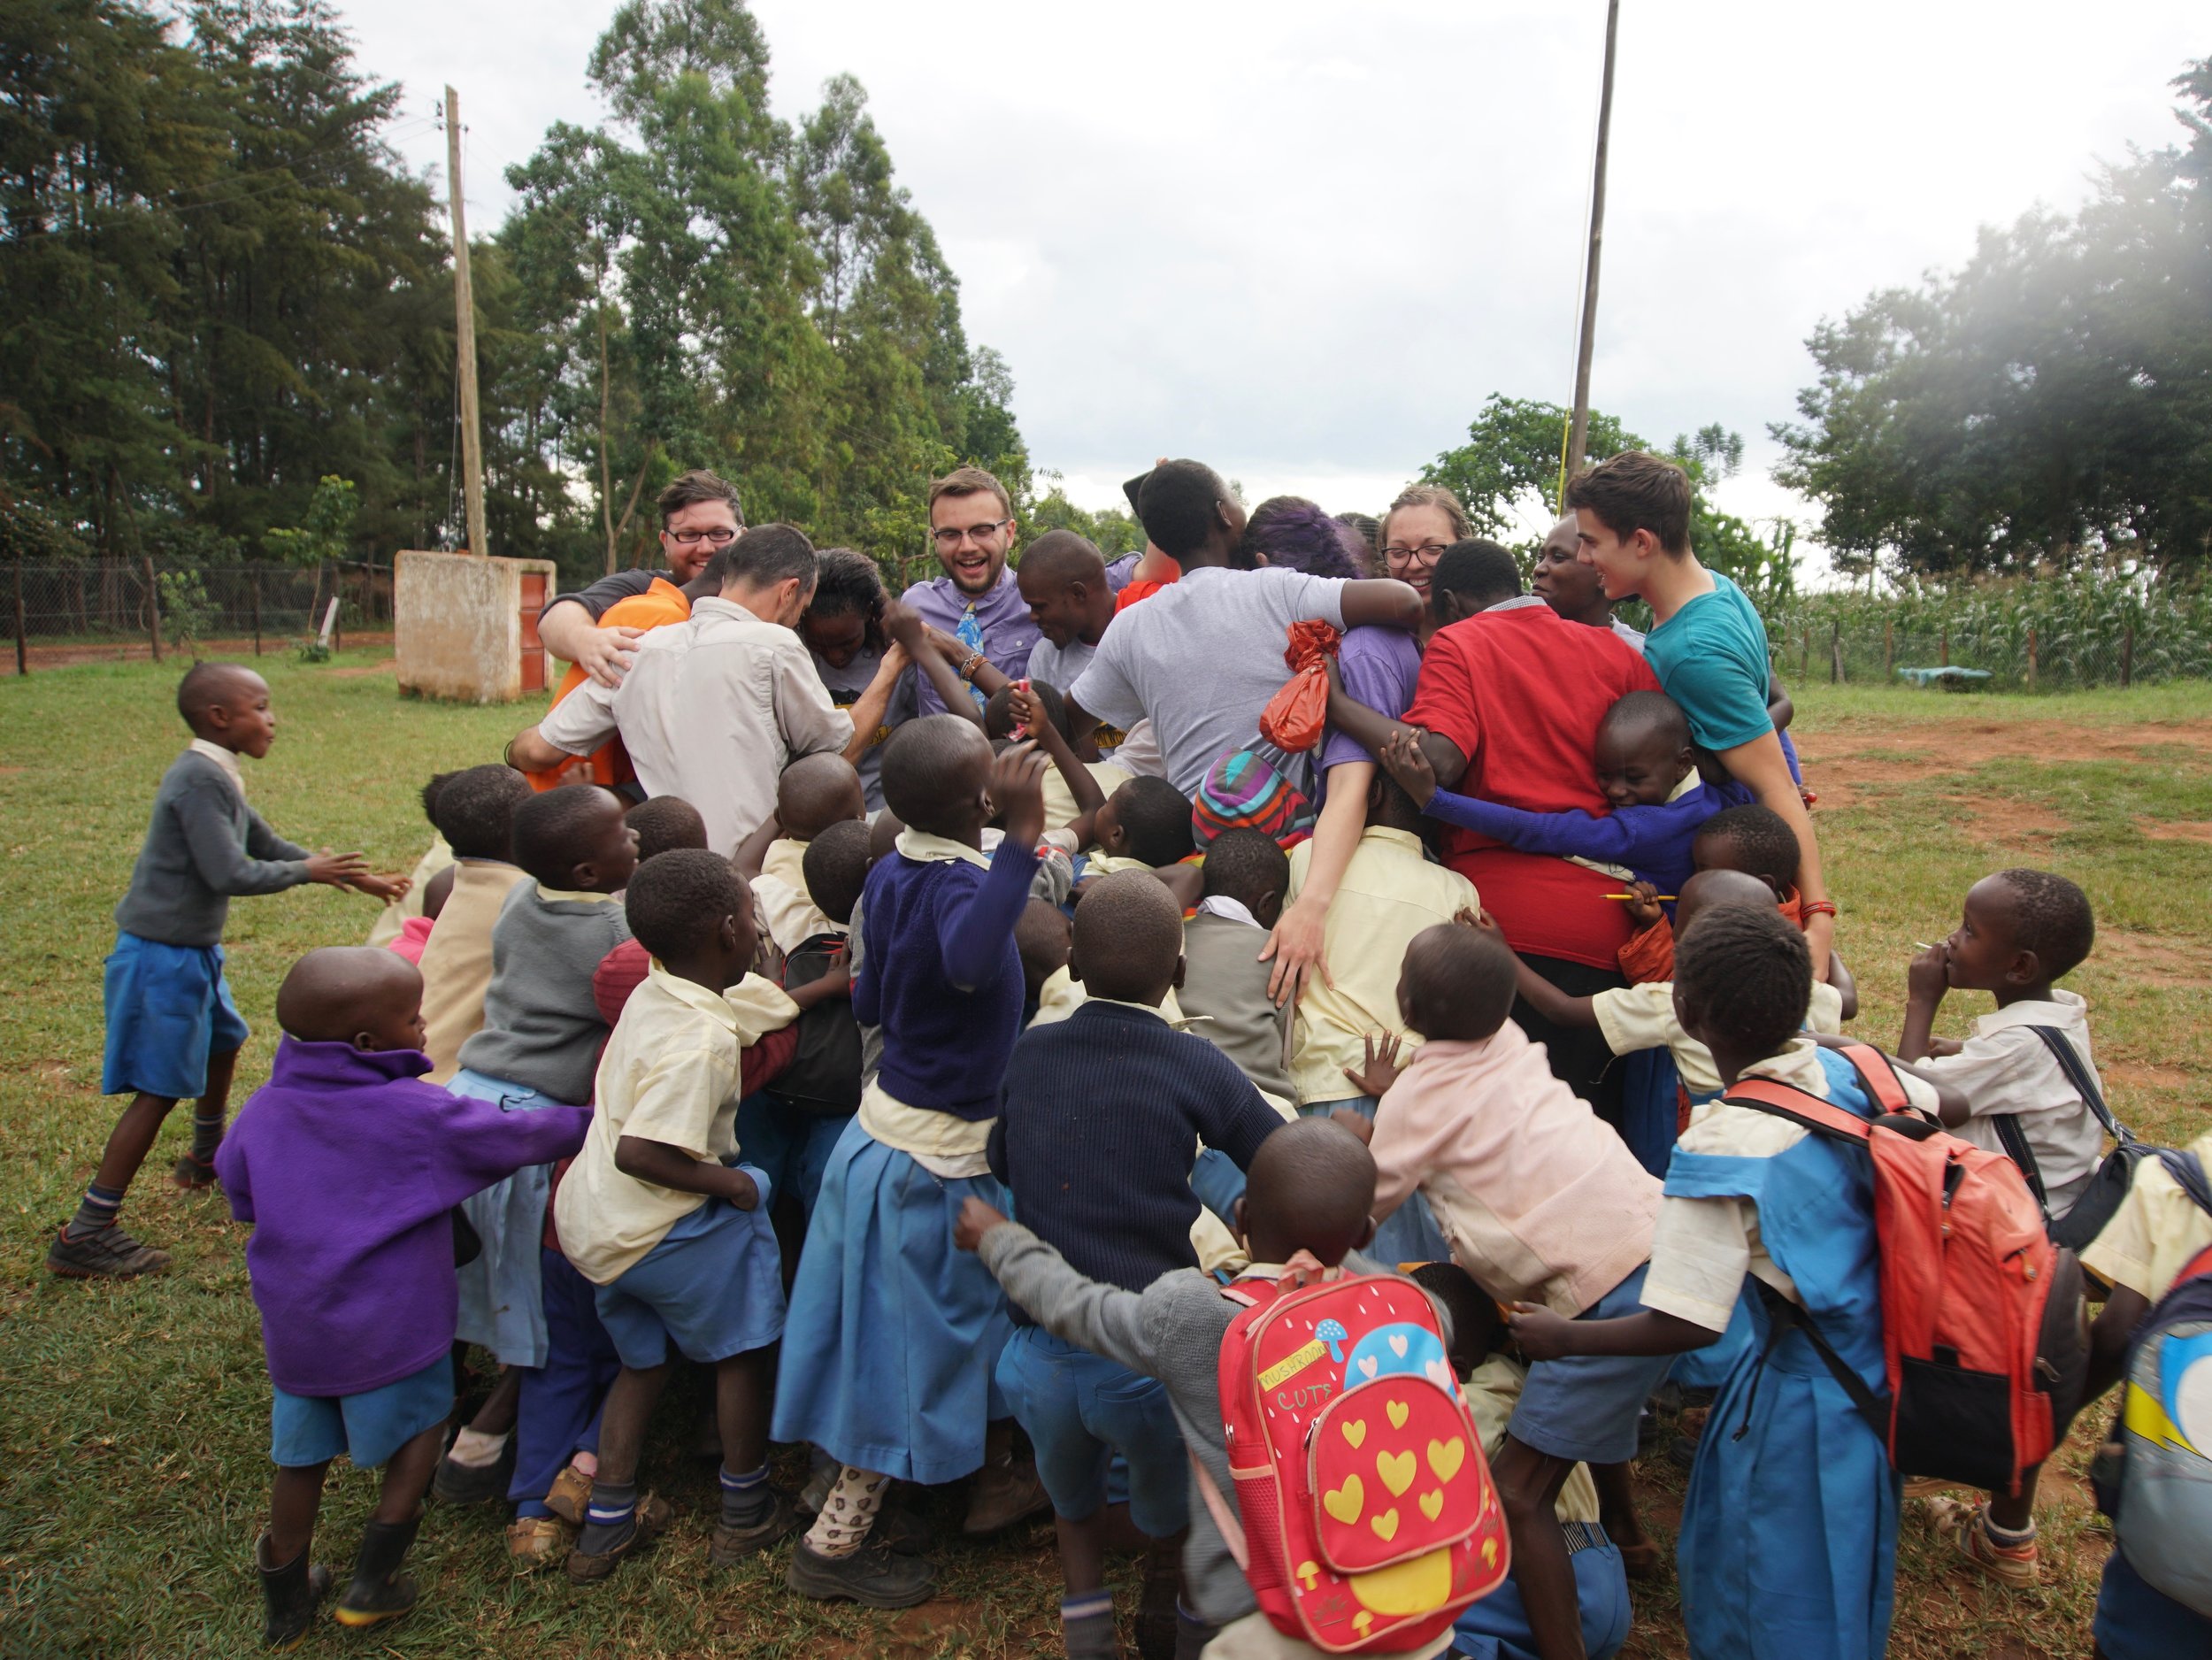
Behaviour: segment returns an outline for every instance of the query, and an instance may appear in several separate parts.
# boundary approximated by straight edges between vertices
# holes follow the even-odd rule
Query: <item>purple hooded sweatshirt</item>
[[[342,1396],[371,1391],[420,1371],[448,1352],[456,1336],[457,1298],[450,1210],[464,1199],[526,1166],[553,1162],[579,1150],[592,1117],[590,1108],[561,1106],[509,1114],[492,1103],[462,1098],[419,1080],[433,1064],[420,1050],[359,1051],[345,1042],[298,1041],[281,1039],[269,1082],[250,1098],[219,1146],[215,1164],[235,1218],[257,1225],[246,1251],[254,1297],[262,1313],[269,1374],[276,1387],[300,1396]]]

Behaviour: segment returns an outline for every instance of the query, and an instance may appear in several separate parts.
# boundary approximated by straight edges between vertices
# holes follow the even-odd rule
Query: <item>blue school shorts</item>
[[[1037,1470],[1057,1515],[1077,1522],[1094,1515],[1110,1498],[1110,1469],[1118,1452],[1125,1461],[1131,1520],[1148,1538],[1169,1538],[1187,1526],[1189,1476],[1183,1444],[1164,1385],[1033,1326],[1017,1326],[1000,1354],[996,1382],[1033,1446]]]
[[[1625,1462],[1636,1454],[1638,1418],[1647,1399],[1665,1379],[1673,1356],[1571,1356],[1534,1364],[1506,1432],[1535,1452],[1575,1462],[1606,1464]],[[1640,1295],[1648,1264],[1640,1265],[1577,1318],[1589,1321],[1621,1318],[1641,1311]]]
[[[774,1343],[782,1336],[786,1311],[779,1248],[769,1217],[773,1188],[764,1174],[746,1165],[760,1188],[761,1203],[745,1211],[718,1199],[705,1201],[681,1219],[634,1266],[595,1292],[596,1310],[623,1364],[633,1369],[656,1368],[668,1361],[670,1347],[695,1363],[710,1364]]]
[[[281,1467],[315,1466],[345,1452],[358,1469],[384,1465],[410,1440],[445,1420],[455,1406],[451,1356],[448,1353],[417,1372],[375,1389],[344,1396],[304,1396],[273,1388],[271,1459]]]
[[[777,1191],[788,1191],[797,1198],[809,1222],[830,1157],[853,1114],[819,1118],[762,1091],[741,1100],[733,1132],[746,1165],[765,1171]]]
[[[1569,1545],[1586,1660],[1609,1660],[1624,1644],[1631,1625],[1632,1610],[1626,1576],[1619,1552],[1596,1524],[1563,1524]],[[1464,1610],[1454,1623],[1453,1651],[1466,1660],[1540,1660],[1514,1579],[1509,1577],[1496,1589]]]
[[[2212,1620],[2171,1598],[2145,1581],[2126,1558],[2124,1549],[2115,1547],[2107,1562],[2095,1609],[2093,1630],[2095,1645],[2104,1660],[2176,1660],[2177,1656],[2212,1655]]]
[[[104,961],[104,989],[106,1029],[102,1088],[104,1095],[136,1092],[172,1100],[197,1097],[204,1091],[209,1057],[241,1047],[250,1034],[226,981],[222,946],[178,947],[119,932],[114,949]]]

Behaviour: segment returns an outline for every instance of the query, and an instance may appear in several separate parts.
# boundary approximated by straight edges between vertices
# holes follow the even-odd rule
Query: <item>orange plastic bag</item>
[[[1285,662],[1294,672],[1268,703],[1258,722],[1260,736],[1286,753],[1308,751],[1319,742],[1326,728],[1328,693],[1327,662],[1337,655],[1340,637],[1339,629],[1320,620],[1303,620],[1290,625]]]

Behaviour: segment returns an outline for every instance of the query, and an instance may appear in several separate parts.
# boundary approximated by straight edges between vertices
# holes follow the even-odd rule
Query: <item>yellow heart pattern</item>
[[[1443,1503],[1443,1495],[1440,1488],[1421,1495],[1418,1503],[1424,1514],[1432,1522],[1439,1518]]]
[[[1378,1472],[1386,1487],[1393,1495],[1402,1495],[1413,1483],[1417,1473],[1414,1456],[1409,1450],[1397,1454],[1379,1451],[1376,1462]]]
[[[1340,1426],[1344,1438],[1353,1449],[1357,1449],[1363,1445],[1366,1432],[1366,1426],[1363,1420],[1341,1422]]]
[[[1409,1415],[1409,1407],[1405,1402],[1392,1400],[1386,1403],[1386,1411],[1394,1428],[1402,1428]]]
[[[1462,1437],[1455,1436],[1442,1441],[1432,1440],[1426,1445],[1426,1457],[1430,1467],[1440,1482],[1448,1482],[1458,1472],[1463,1462],[1466,1449]]]
[[[1340,1488],[1325,1491],[1322,1496],[1325,1509],[1339,1523],[1348,1526],[1357,1521],[1363,1509],[1364,1489],[1362,1478],[1356,1474],[1348,1475]]]
[[[1398,1530],[1399,1523],[1399,1511],[1394,1507],[1378,1517],[1371,1518],[1370,1525],[1377,1536],[1386,1541],[1392,1540]]]

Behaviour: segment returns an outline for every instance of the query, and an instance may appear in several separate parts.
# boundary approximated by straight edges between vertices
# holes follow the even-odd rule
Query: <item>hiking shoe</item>
[[[887,1503],[879,1510],[868,1537],[895,1553],[917,1556],[925,1555],[936,1541],[934,1530],[904,1505]]]
[[[1048,1509],[1050,1502],[1033,1465],[1010,1463],[1002,1465],[986,1465],[975,1477],[963,1532],[972,1536],[995,1533]]]
[[[812,1471],[795,1501],[797,1508],[807,1516],[818,1516],[840,1473],[840,1466],[833,1464]]]
[[[793,1503],[780,1493],[773,1493],[768,1513],[757,1523],[738,1527],[718,1522],[713,1531],[710,1554],[710,1563],[716,1566],[730,1566],[759,1551],[772,1548],[797,1528],[800,1518]]]
[[[564,1467],[541,1501],[554,1516],[577,1528],[583,1526],[594,1479],[572,1464]]]
[[[1989,1533],[1987,1506],[1951,1502],[1938,1525],[1953,1535],[1954,1547],[1967,1562],[2009,1590],[2034,1589],[2040,1584],[2039,1555],[2034,1537],[2019,1545],[2001,1545]]]
[[[65,1229],[58,1233],[46,1257],[46,1267],[58,1277],[84,1280],[104,1278],[127,1279],[167,1270],[173,1260],[169,1253],[145,1246],[113,1224],[72,1241]]]
[[[593,1585],[610,1577],[624,1559],[649,1547],[673,1518],[670,1505],[649,1493],[641,1500],[635,1510],[631,1533],[604,1551],[588,1553],[580,1548],[570,1550],[564,1568],[572,1583]]]
[[[532,1572],[565,1558],[573,1542],[573,1530],[556,1516],[518,1518],[508,1526],[505,1534],[511,1564],[518,1572]]]
[[[263,1639],[265,1646],[281,1652],[297,1647],[311,1627],[317,1608],[331,1589],[333,1579],[327,1567],[311,1564],[304,1548],[291,1563],[280,1567],[270,1565],[269,1536],[265,1533],[256,1541],[256,1564],[265,1596],[265,1614]]]
[[[173,1169],[172,1182],[174,1187],[186,1191],[210,1191],[219,1187],[218,1179],[211,1161],[202,1162],[188,1153],[179,1157]]]
[[[511,1433],[499,1456],[488,1465],[466,1466],[456,1463],[449,1456],[442,1459],[432,1484],[432,1493],[441,1502],[461,1507],[506,1498],[516,1461],[516,1438]]]
[[[890,1610],[913,1606],[929,1599],[937,1578],[935,1567],[920,1557],[901,1555],[872,1540],[855,1553],[841,1557],[825,1557],[803,1539],[794,1550],[786,1579],[789,1590],[818,1601],[849,1600],[867,1607]]]
[[[422,1521],[419,1504],[414,1517],[403,1524],[388,1524],[371,1519],[365,1526],[350,1583],[334,1610],[338,1623],[358,1629],[396,1618],[411,1611],[419,1598],[417,1585],[411,1577],[398,1571]]]

